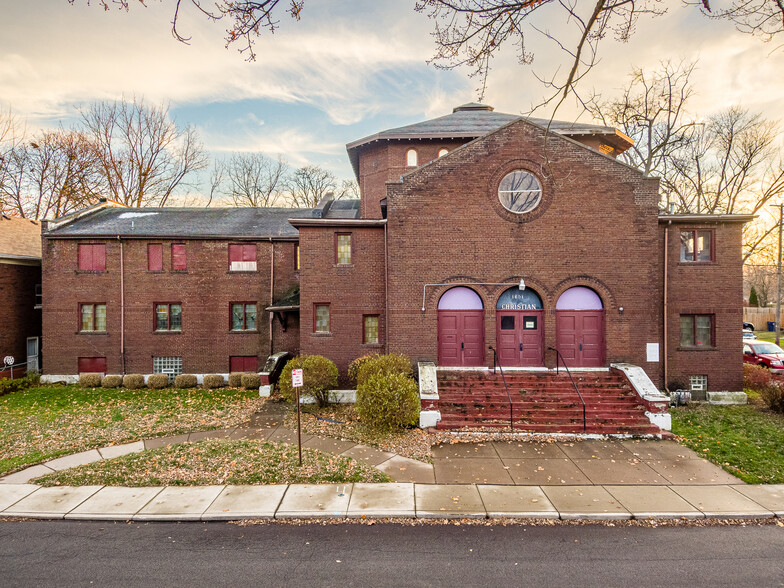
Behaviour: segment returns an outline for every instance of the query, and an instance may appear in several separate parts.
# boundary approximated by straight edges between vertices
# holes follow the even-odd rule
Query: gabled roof
[[[455,138],[472,139],[483,136],[517,119],[524,119],[557,133],[572,137],[580,135],[601,135],[605,141],[623,151],[633,144],[631,139],[613,127],[528,117],[519,115],[495,112],[492,106],[476,103],[468,103],[454,108],[451,114],[418,123],[386,130],[350,143],[346,146],[354,171],[358,176],[358,148],[364,145],[379,141],[445,139]]]
[[[107,207],[83,216],[61,226],[55,226],[46,232],[46,236],[54,238],[126,237],[138,238],[296,238],[299,232],[287,221],[291,218],[313,218],[313,209],[270,208],[126,208]]]
[[[0,213],[0,257],[28,258],[41,259],[41,226],[39,221],[6,216]]]

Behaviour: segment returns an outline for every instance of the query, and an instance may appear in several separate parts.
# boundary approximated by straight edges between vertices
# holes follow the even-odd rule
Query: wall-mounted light
[[[521,278],[518,287],[518,289],[522,291],[525,290],[526,286],[524,281],[525,280]]]
[[[619,307],[618,312],[619,310],[619,314],[623,314],[624,310],[624,308],[623,307]]]

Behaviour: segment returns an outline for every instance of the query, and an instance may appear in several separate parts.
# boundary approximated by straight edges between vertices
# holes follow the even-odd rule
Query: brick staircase
[[[559,374],[547,372],[511,372],[504,372],[512,402],[512,412],[515,431],[550,433],[583,433],[583,406],[568,375],[563,371]],[[438,429],[479,428],[510,429],[510,404],[500,372],[438,371],[438,408],[441,413],[441,421],[437,424]],[[622,374],[603,372],[574,372],[572,376],[586,404],[586,433],[647,435],[661,433],[660,429],[651,423],[645,415],[645,408]]]

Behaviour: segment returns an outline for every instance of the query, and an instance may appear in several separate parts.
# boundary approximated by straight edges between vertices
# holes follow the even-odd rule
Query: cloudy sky
[[[300,23],[284,16],[275,35],[264,34],[257,44],[258,61],[249,63],[232,48],[224,49],[223,25],[208,22],[187,5],[179,29],[193,38],[189,46],[173,40],[170,30],[174,2],[149,0],[149,8],[133,4],[130,11],[104,11],[96,1],[78,0],[72,6],[65,0],[0,0],[0,108],[9,108],[27,120],[28,129],[72,124],[79,106],[94,100],[139,95],[148,101],[168,103],[177,123],[194,125],[213,157],[234,151],[259,151],[270,155],[281,154],[293,165],[320,164],[344,179],[352,176],[344,144],[381,130],[446,114],[456,105],[475,100],[477,82],[464,70],[441,71],[426,62],[433,54],[432,21],[413,10],[414,0],[306,0]],[[600,63],[583,83],[608,97],[618,90],[631,67],[654,68],[662,59],[699,59],[691,110],[698,119],[736,103],[777,120],[784,105],[784,50],[736,32],[730,24],[706,20],[694,7],[683,6],[679,0],[667,0],[668,14],[656,18],[642,17],[630,42],[623,44],[609,38],[600,45]],[[511,47],[495,61],[484,101],[502,112],[525,113],[547,93],[532,73],[550,76],[563,58],[551,41],[531,38],[528,47],[536,53],[533,69],[520,66]],[[569,103],[558,114],[558,118],[575,118],[580,112]],[[559,31],[559,23],[540,22],[543,27]]]

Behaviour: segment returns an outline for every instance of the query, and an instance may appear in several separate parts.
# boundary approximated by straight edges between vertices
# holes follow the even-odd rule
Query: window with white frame
[[[182,357],[153,357],[153,373],[158,374],[168,374],[170,382],[173,382],[176,376],[182,374]]]

